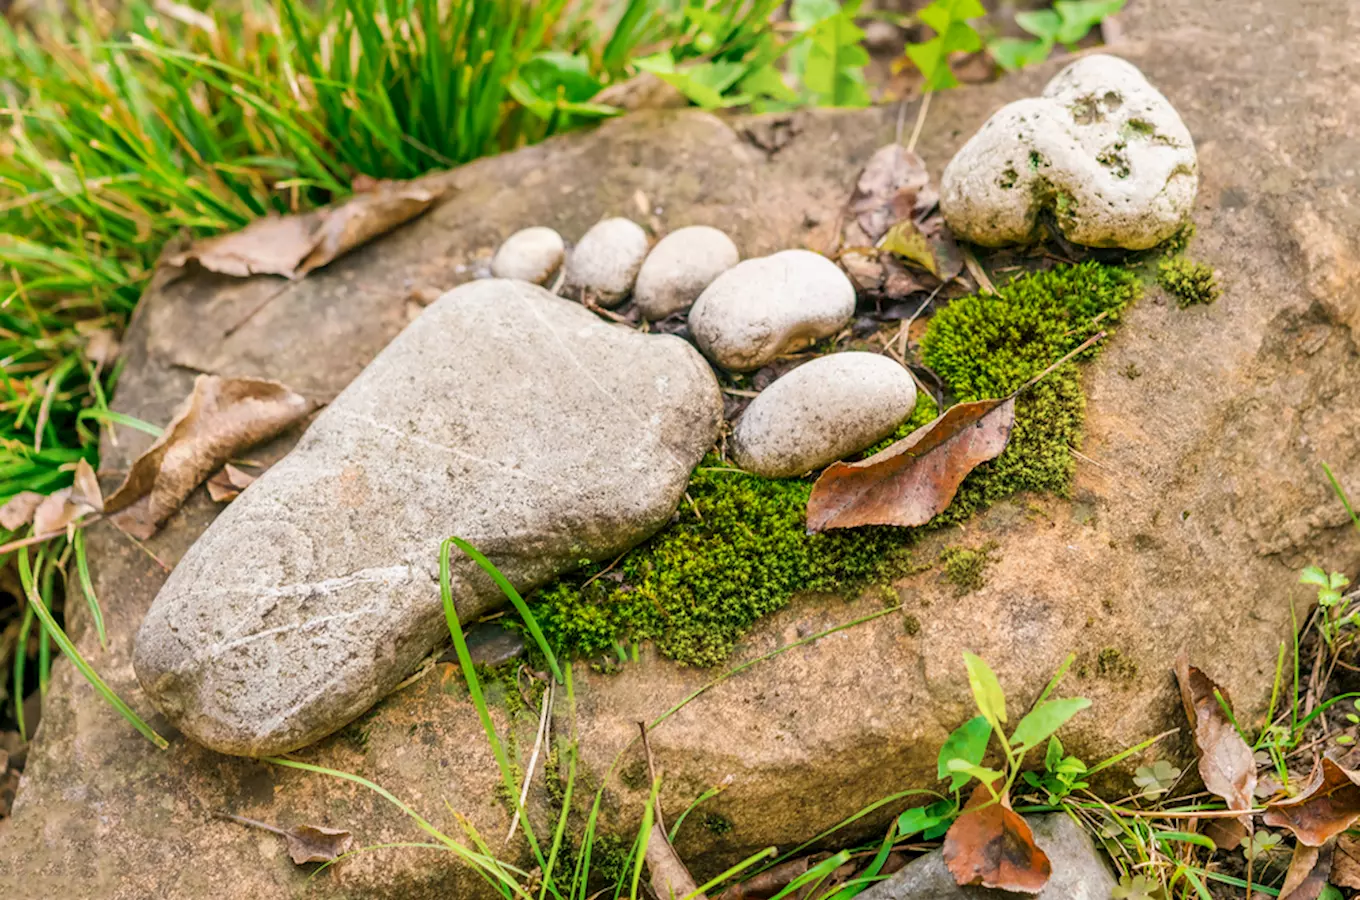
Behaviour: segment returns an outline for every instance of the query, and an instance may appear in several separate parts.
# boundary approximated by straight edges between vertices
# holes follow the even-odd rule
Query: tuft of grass
[[[1176,256],[1159,264],[1157,271],[1157,284],[1175,298],[1179,307],[1184,308],[1194,305],[1206,305],[1215,302],[1222,294],[1215,270],[1209,265],[1180,256]]]

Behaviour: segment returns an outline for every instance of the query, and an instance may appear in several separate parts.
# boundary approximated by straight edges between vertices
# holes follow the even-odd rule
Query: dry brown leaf
[[[1183,704],[1199,755],[1198,769],[1206,788],[1226,801],[1230,809],[1247,810],[1252,807],[1256,782],[1256,767],[1252,752],[1234,726],[1215,696],[1216,691],[1228,702],[1227,695],[1202,671],[1189,665],[1187,655],[1183,652],[1177,660],[1176,671]]]
[[[981,463],[996,457],[1005,449],[1014,424],[1015,404],[1014,397],[999,400],[991,399],[955,405],[939,418],[873,456],[855,463],[835,463],[827,468],[814,485],[808,504],[807,528],[811,532],[873,524],[916,526],[924,524],[949,506],[965,476]]]
[[[34,533],[39,535],[46,534],[56,534],[64,531],[73,523],[85,515],[96,510],[90,504],[73,500],[73,488],[69,487],[59,490],[43,499],[33,514]]]
[[[291,859],[298,865],[309,863],[332,861],[347,852],[353,843],[353,836],[348,830],[328,828],[303,824],[287,829],[283,832]]]
[[[963,811],[946,833],[943,845],[943,855],[947,867],[959,886],[978,885],[1008,891],[1038,894],[1051,877],[1051,861],[1036,844],[1031,830],[1023,818],[1010,809],[1007,796],[996,802],[987,786],[979,784],[972,794]]]
[[[961,273],[964,267],[964,261],[962,253],[941,217],[933,216],[922,222],[906,219],[897,223],[890,228],[880,244],[881,249],[909,260],[929,272],[942,281],[950,281]]]
[[[1357,776],[1325,757],[1314,769],[1304,789],[1293,799],[1268,805],[1263,820],[1269,826],[1286,828],[1294,834],[1299,843],[1314,847],[1321,846],[1333,837],[1343,832],[1360,817],[1360,786],[1355,782]]]
[[[103,501],[102,494],[97,477],[90,463],[82,457],[76,464],[73,487],[70,497],[71,502],[86,505],[97,511],[103,511]]]
[[[1327,883],[1332,866],[1334,845],[1330,842],[1322,847],[1311,847],[1301,843],[1296,843],[1290,865],[1279,895],[1280,900],[1316,900]]]
[[[0,528],[10,531],[17,531],[32,521],[35,513],[44,500],[44,496],[32,491],[22,491],[9,499],[0,509]]]
[[[281,217],[272,216],[257,220],[239,231],[195,242],[187,250],[167,257],[166,264],[180,268],[195,260],[207,270],[240,277],[264,274],[298,278],[419,215],[440,198],[446,189],[435,182],[385,182],[378,182],[338,204],[302,214]]]
[[[192,390],[160,437],[136,460],[123,483],[105,502],[105,511],[118,514],[113,521],[133,536],[146,539],[181,505],[195,487],[211,473],[242,450],[273,437],[309,413],[315,405],[277,381],[249,378],[225,378],[213,375],[199,375]]]
[[[1210,839],[1218,850],[1231,851],[1242,846],[1242,842],[1248,835],[1248,829],[1240,818],[1215,818],[1207,821],[1204,826],[1202,832],[1204,836]]]
[[[121,350],[121,344],[114,332],[109,329],[101,329],[90,333],[86,341],[84,351],[87,358],[96,365],[98,369],[105,369],[115,361]]]
[[[932,186],[926,166],[921,157],[897,143],[878,148],[859,175],[850,203],[850,212],[856,216],[859,226],[872,241],[877,242],[897,222],[920,219],[938,203],[938,194]]]
[[[1338,836],[1329,879],[1335,886],[1360,889],[1360,839],[1344,833]]]
[[[247,487],[255,480],[257,476],[247,473],[229,463],[207,480],[206,486],[211,499],[215,502],[223,503],[233,500]]]
[[[704,894],[696,893],[698,885],[668,840],[665,830],[659,822],[652,827],[645,851],[645,859],[648,867],[652,892],[660,900],[679,900],[694,894],[694,900],[707,900]]]

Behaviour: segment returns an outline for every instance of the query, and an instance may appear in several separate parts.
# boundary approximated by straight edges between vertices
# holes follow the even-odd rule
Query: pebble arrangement
[[[682,501],[692,469],[719,438],[725,408],[714,368],[748,373],[846,329],[855,313],[856,288],[837,264],[818,254],[796,248],[742,261],[734,242],[718,228],[681,227],[650,248],[646,230],[626,218],[608,218],[589,228],[569,254],[563,236],[548,227],[527,228],[508,237],[491,260],[493,278],[461,285],[424,310],[316,419],[291,454],[266,472],[219,516],[170,574],[138,633],[132,664],[152,701],[180,730],[213,749],[243,755],[271,755],[296,749],[343,726],[391,689],[446,634],[434,561],[440,540],[457,533],[494,559],[513,585],[527,591],[588,560],[612,559],[662,528]],[[1065,236],[1077,243],[1143,249],[1169,237],[1185,221],[1196,185],[1194,144],[1173,108],[1132,66],[1111,57],[1091,56],[1068,66],[1038,98],[1005,106],[967,143],[943,174],[940,206],[953,232],[980,245],[1023,243],[1035,238],[1039,213],[1051,210]],[[730,457],[745,470],[766,477],[800,476],[865,449],[894,431],[913,412],[917,392],[911,374],[891,357],[839,351],[804,363],[766,386],[731,427]],[[498,589],[462,557],[451,578],[459,612],[474,617],[502,603]],[[630,299],[647,320],[684,316],[692,340],[618,327],[595,314]]]

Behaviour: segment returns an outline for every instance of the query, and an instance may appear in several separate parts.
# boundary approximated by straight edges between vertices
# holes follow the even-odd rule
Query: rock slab
[[[520,281],[490,280],[463,286],[443,296],[398,336],[314,422],[296,448],[223,512],[174,569],[138,632],[134,660],[137,676],[158,708],[183,732],[219,752],[252,756],[278,754],[306,745],[346,724],[395,686],[433,648],[445,630],[438,588],[438,545],[449,534],[465,538],[489,557],[524,592],[589,559],[612,557],[655,532],[674,513],[693,467],[716,438],[722,408],[716,380],[699,354],[679,337],[643,335],[602,321],[584,308]],[[504,601],[492,582],[466,559],[456,558],[453,591],[461,616],[474,617]]]
[[[1020,100],[1003,107],[953,156],[941,179],[941,210],[954,234],[985,246],[1026,243],[1040,237],[1040,212],[1051,212],[1064,236],[1077,244],[1147,250],[1170,237],[1185,223],[1198,190],[1197,158],[1192,136],[1171,104],[1131,63],[1113,56],[1093,54],[1068,66],[1049,82],[1041,97]]]
[[[1107,864],[1085,831],[1066,814],[1057,813],[1044,816],[1027,817],[1038,845],[1048,856],[1052,864],[1052,876],[1041,892],[1036,895],[1037,900],[1110,900],[1116,883]],[[937,849],[915,860],[892,876],[863,892],[860,900],[1013,900],[1018,894],[974,886],[962,887],[956,884],[944,861],[942,851]]]
[[[885,437],[913,413],[917,390],[909,371],[892,359],[879,354],[853,351],[833,354],[809,361],[776,380],[753,400],[735,426],[730,447],[733,459],[744,470],[766,477],[779,478],[801,475],[857,452]]]

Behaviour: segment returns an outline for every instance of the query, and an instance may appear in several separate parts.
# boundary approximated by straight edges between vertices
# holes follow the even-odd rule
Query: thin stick
[[[247,818],[224,812],[218,811],[213,814],[220,818],[238,823],[244,825],[268,831],[284,837],[290,836],[285,830],[273,825],[256,820]]]
[[[66,528],[62,530],[35,535],[0,545],[0,557],[15,550],[41,543],[64,536],[69,532]],[[100,520],[103,516],[96,514],[84,519],[70,524],[67,528],[82,528]]]
[[[922,130],[930,104],[931,97],[933,92],[926,92],[923,96],[914,128],[910,139],[907,145],[908,152],[913,152]]]
[[[588,586],[596,580],[613,569],[624,557],[628,553],[626,551],[617,557],[604,569],[592,576],[582,584],[582,589]]]
[[[549,680],[547,688],[544,692],[542,709],[535,742],[523,783],[518,803],[506,839],[507,845],[513,837],[519,825],[521,811],[525,808],[529,787],[532,780],[544,739],[546,730],[546,724],[550,716],[553,682]]]
[[[639,720],[638,724],[644,749],[650,781],[654,786],[657,781],[657,774],[655,769],[654,760],[650,746],[647,724]],[[658,790],[655,800],[655,813],[656,823],[663,835],[668,834],[663,817],[659,791]]]
[[[1089,338],[1076,348],[1071,351],[1020,387],[1010,396],[1015,396],[1036,384],[1055,370],[1099,341],[1107,336],[1107,332],[1101,331]]]

